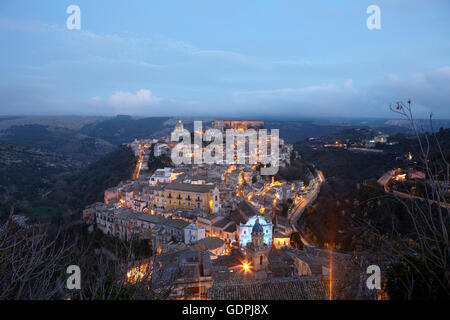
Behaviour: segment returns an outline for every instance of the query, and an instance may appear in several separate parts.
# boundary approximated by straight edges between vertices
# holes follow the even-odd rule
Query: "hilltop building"
[[[222,131],[229,129],[239,130],[239,129],[243,130],[254,129],[263,129],[264,127],[264,121],[260,120],[215,120],[212,124],[212,128],[221,130]]]
[[[181,130],[181,131],[184,130],[184,127],[181,120],[178,120],[178,122],[174,129],[174,131]]]

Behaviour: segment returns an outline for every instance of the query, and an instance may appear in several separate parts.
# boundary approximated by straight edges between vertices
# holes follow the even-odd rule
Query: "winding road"
[[[144,152],[143,148],[139,144],[140,153],[135,169],[133,173],[132,179],[138,179],[140,174],[140,172],[142,165],[145,153]]]
[[[302,243],[306,246],[311,246],[309,240],[304,237],[303,233],[298,226],[298,221],[307,206],[313,202],[316,198],[320,190],[320,188],[325,179],[322,171],[318,170],[318,178],[315,178],[310,184],[312,188],[296,205],[291,211],[288,216],[289,222],[292,229],[297,231],[300,235]]]

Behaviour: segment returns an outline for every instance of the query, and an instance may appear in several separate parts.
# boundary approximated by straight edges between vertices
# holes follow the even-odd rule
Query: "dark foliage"
[[[156,170],[157,169],[161,169],[167,167],[174,167],[174,165],[170,157],[166,155],[162,155],[158,157],[151,157],[148,163],[148,167],[150,172],[152,172]]]
[[[57,127],[52,127],[34,124],[30,125],[13,126],[9,128],[1,133],[0,139],[6,142],[28,147],[38,148],[46,151],[58,153],[72,158],[78,161],[84,166],[95,161],[105,154],[113,150],[114,147],[106,141],[93,137],[80,134],[76,131],[65,128]]]
[[[438,284],[436,278],[432,276],[430,272],[425,266],[424,262],[416,256],[408,255],[399,261],[390,264],[387,270],[386,279],[386,290],[391,300],[424,300],[449,299],[448,293],[444,292],[442,285]],[[432,271],[438,274],[438,278],[444,279],[444,275],[439,273],[442,273],[442,269],[437,269]]]
[[[307,184],[313,177],[314,168],[303,161],[299,160],[300,159],[296,159],[292,161],[290,166],[286,167],[280,167],[278,172],[275,178],[278,180],[284,180],[289,181],[300,180]]]
[[[380,176],[388,170],[400,166],[401,162],[395,160],[396,156],[393,154],[378,154],[351,152],[347,150],[335,149],[324,149],[314,150],[310,148],[299,148],[299,152],[304,160],[311,163],[314,163],[316,167],[323,171],[327,178],[335,177],[342,181],[347,189],[354,189],[358,183],[371,178]]]
[[[130,179],[134,168],[136,164],[136,159],[133,153],[129,147],[122,145],[97,162],[82,171],[67,178],[66,203],[73,208],[81,209],[87,205],[99,201],[103,201],[104,190],[117,185],[120,181]]]

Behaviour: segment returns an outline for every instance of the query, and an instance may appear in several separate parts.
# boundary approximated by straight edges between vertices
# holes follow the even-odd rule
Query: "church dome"
[[[262,225],[259,222],[259,218],[258,218],[255,223],[252,229],[252,233],[258,233],[256,232],[263,233],[263,229]]]

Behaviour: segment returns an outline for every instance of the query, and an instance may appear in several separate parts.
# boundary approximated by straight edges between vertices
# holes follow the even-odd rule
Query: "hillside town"
[[[134,179],[123,181],[118,185],[104,191],[104,202],[90,204],[83,212],[84,221],[107,235],[125,240],[137,237],[150,240],[154,255],[179,255],[178,263],[188,275],[178,279],[179,284],[173,294],[173,298],[189,297],[211,298],[220,296],[225,286],[236,286],[239,280],[266,282],[277,281],[281,283],[302,279],[317,280],[309,283],[323,289],[298,291],[298,298],[312,298],[312,292],[326,300],[328,293],[322,281],[327,281],[330,270],[327,253],[316,250],[302,236],[300,247],[306,244],[306,249],[300,250],[292,242],[291,235],[297,230],[296,221],[306,206],[313,202],[324,179],[322,173],[313,176],[309,184],[299,180],[289,181],[278,181],[272,176],[264,176],[260,174],[258,163],[244,164],[184,164],[148,171],[148,164],[152,157],[169,155],[174,145],[167,136],[151,140],[135,140],[129,144],[138,159]],[[264,121],[220,121],[213,121],[212,127],[219,130],[236,129],[264,128]],[[289,166],[294,148],[279,138],[279,166]],[[279,215],[285,205],[289,208],[286,216]],[[183,123],[179,121],[174,130],[183,130]]]
[[[450,0],[330,1],[73,1],[1,0],[2,72],[0,92],[0,301],[58,301],[86,317],[79,301],[145,301],[144,313],[160,311],[169,319],[200,318],[282,318],[282,314],[304,316],[308,300],[315,318],[328,311],[335,318],[342,303],[325,300],[450,300],[450,39]],[[389,304],[379,302],[369,309],[383,317]],[[99,312],[119,308],[129,316],[131,310],[113,302]],[[401,310],[415,314],[420,304],[414,303]],[[12,303],[12,315],[22,310]]]

